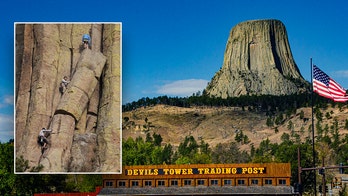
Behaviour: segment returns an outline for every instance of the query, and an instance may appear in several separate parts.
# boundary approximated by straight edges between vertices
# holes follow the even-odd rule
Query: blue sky
[[[222,65],[225,47],[231,28],[243,21],[258,19],[280,19],[286,27],[293,56],[304,78],[310,81],[310,58],[313,58],[313,62],[345,88],[348,89],[348,5],[344,0],[323,1],[317,0],[309,1],[299,0],[283,1],[269,0],[261,1],[252,0],[124,0],[102,1],[12,1],[6,0],[2,4],[0,14],[0,61],[3,65],[0,74],[2,79],[0,91],[0,142],[6,142],[13,137],[14,56],[14,30],[13,26],[14,22],[122,22],[123,50],[123,103],[135,101],[143,97],[156,97],[161,95],[176,96],[186,96],[203,89]]]

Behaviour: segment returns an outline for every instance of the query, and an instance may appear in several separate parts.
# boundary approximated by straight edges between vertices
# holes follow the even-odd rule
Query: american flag
[[[332,79],[325,73],[318,68],[317,66],[313,65],[313,91],[320,95],[321,96],[331,99],[336,102],[343,102],[348,101],[348,95],[346,94],[346,90],[343,88],[336,82]]]

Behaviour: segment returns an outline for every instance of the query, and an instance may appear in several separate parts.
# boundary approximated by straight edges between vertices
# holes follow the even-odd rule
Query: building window
[[[191,184],[191,180],[184,180],[184,185],[186,186],[190,186]]]
[[[159,180],[158,182],[158,186],[165,186],[165,181],[163,180]]]
[[[272,185],[272,180],[270,179],[266,179],[265,181],[265,185]]]
[[[286,180],[284,179],[279,179],[278,184],[281,185],[286,185]]]
[[[178,186],[178,180],[171,180],[171,186]]]
[[[200,179],[201,180],[197,180],[197,185],[204,185],[204,183],[205,185],[204,180]]]
[[[144,184],[146,186],[152,186],[152,181],[146,180]]]
[[[232,183],[232,181],[230,180],[225,179],[224,181],[224,185],[231,185]]]
[[[136,187],[139,186],[139,182],[137,181],[132,181],[132,187]]]
[[[251,185],[258,185],[259,183],[257,182],[260,182],[256,179],[252,179],[251,181]]]
[[[245,180],[239,179],[237,182],[238,185],[245,185]]]
[[[218,180],[214,179],[215,180],[210,180],[210,184],[212,185],[216,185],[214,186],[218,185]]]
[[[119,187],[125,187],[126,186],[126,182],[124,181],[119,181],[118,184]]]
[[[106,181],[105,184],[106,187],[113,187],[113,182],[111,181]]]

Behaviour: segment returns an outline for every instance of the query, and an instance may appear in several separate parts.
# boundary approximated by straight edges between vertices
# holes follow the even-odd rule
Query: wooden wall
[[[176,165],[155,165],[133,166],[124,166],[122,174],[103,174],[103,187],[115,188],[120,187],[153,187],[162,186],[166,187],[171,186],[223,186],[290,186],[291,171],[290,167],[290,163],[270,163],[260,164],[254,163],[256,164],[198,164]],[[230,183],[226,184],[229,180]],[[198,183],[204,183],[201,185]]]

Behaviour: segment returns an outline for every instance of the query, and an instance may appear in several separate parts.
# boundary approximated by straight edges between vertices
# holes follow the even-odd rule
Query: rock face
[[[119,173],[121,169],[121,132],[120,128],[121,106],[120,79],[121,75],[121,24],[115,23],[111,24],[16,24],[16,136],[15,140],[16,146],[16,158],[22,157],[29,162],[29,167],[35,167],[41,164],[44,172],[112,172]],[[38,134],[42,127],[50,128],[54,132],[48,138],[50,142],[48,149],[41,155],[41,149],[37,142]],[[83,49],[81,40],[83,34],[91,34],[91,49]],[[59,91],[63,76],[68,76],[71,80],[63,94]]]
[[[298,68],[293,59],[289,44],[285,27],[281,21],[277,20],[254,20],[241,23],[232,28],[228,39],[224,56],[224,60],[222,68],[217,72],[205,90],[207,94],[211,96],[224,98],[231,97],[237,97],[241,95],[283,95],[294,94],[302,91],[306,91],[306,82],[301,75]]]

